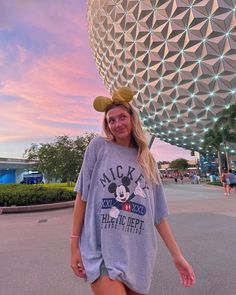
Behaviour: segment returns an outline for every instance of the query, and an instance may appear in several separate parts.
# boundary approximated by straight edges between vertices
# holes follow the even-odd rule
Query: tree
[[[222,112],[220,117],[219,117],[217,121],[214,125],[214,129],[220,130],[223,126],[224,129],[225,127],[233,131],[235,131],[236,129],[236,104],[233,105],[232,105],[227,109],[226,109]]]
[[[186,170],[189,166],[188,161],[186,159],[180,158],[178,159],[177,159],[171,162],[170,164],[170,168],[173,168],[179,170]]]
[[[52,181],[56,174],[56,162],[57,156],[55,147],[50,144],[42,144],[38,145],[33,143],[30,148],[25,151],[24,156],[25,157],[30,161],[34,161],[36,162],[34,166],[38,171],[43,172],[43,173],[45,177],[48,181]]]
[[[69,138],[69,137],[65,135],[63,136],[59,136],[57,137],[54,145],[55,147],[57,156],[55,164],[56,164],[56,178],[61,180],[63,182],[67,182],[68,184],[76,178],[75,172],[78,164],[77,156],[76,158],[76,152],[74,148],[74,143],[73,139]]]
[[[209,131],[205,133],[204,137],[204,141],[202,146],[206,153],[207,151],[212,152],[216,152],[218,157],[219,165],[219,175],[221,175],[222,169],[221,159],[220,146],[222,142],[222,136],[221,132],[211,129]]]
[[[227,142],[230,142],[235,143],[236,141],[236,134],[230,132],[229,128],[223,128],[223,126],[220,130],[216,129],[210,129],[204,136],[204,141],[202,146],[205,151],[214,152],[212,151],[217,152],[217,154],[219,162],[219,173],[221,174],[222,169],[221,152],[222,148],[221,147],[223,144],[223,152],[225,153],[226,159],[226,168],[229,169],[230,167],[230,163],[228,154],[227,149]]]
[[[96,137],[96,134],[94,133],[86,133],[84,137],[79,136],[75,139],[74,144],[74,149],[76,153],[75,155],[76,157],[77,164],[76,171],[76,175],[78,175],[80,171],[83,161],[83,157],[86,149],[91,140],[95,137]]]
[[[41,143],[38,145],[33,143],[30,148],[25,151],[24,156],[29,160],[36,162],[35,168],[44,174],[45,178],[49,181],[56,179],[64,182],[65,181],[69,184],[70,182],[75,181],[78,174],[81,168],[83,162],[83,158],[85,150],[91,140],[96,136],[94,133],[90,133],[83,136],[79,136],[74,140],[70,138],[66,135],[56,137],[53,143],[46,143],[48,144]]]
[[[230,163],[229,154],[227,150],[227,143],[236,143],[236,137],[235,133],[236,129],[236,105],[233,105],[227,109],[224,110],[221,115],[218,119],[216,123],[214,124],[213,128],[215,132],[220,132],[222,135],[222,141],[226,158],[226,165],[229,170],[230,166]]]
[[[218,132],[220,132],[222,136],[222,141],[226,158],[226,163],[227,169],[230,169],[230,161],[229,154],[227,148],[228,148],[227,143],[236,143],[236,134],[231,132],[229,128],[229,126],[225,125],[227,126],[222,127]]]

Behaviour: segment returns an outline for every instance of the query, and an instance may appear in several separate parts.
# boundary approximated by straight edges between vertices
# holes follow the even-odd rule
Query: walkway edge
[[[65,202],[56,203],[46,204],[34,205],[20,206],[16,206],[0,207],[0,214],[13,213],[21,213],[34,212],[50,210],[63,209],[71,207],[75,206],[74,205],[74,201],[67,201]]]

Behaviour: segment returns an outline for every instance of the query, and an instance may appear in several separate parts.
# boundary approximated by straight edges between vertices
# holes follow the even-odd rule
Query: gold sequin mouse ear
[[[94,100],[93,105],[95,110],[99,112],[105,112],[106,109],[108,105],[112,104],[112,100],[110,98],[103,96],[97,96]]]
[[[128,103],[132,100],[134,95],[131,89],[127,87],[122,87],[120,88],[116,91],[114,93],[112,97],[112,101],[115,103],[124,102]]]
[[[124,102],[128,103],[132,100],[134,95],[130,88],[126,87],[122,87],[115,91],[114,93],[112,97],[113,98],[109,98],[104,96],[99,96],[94,99],[93,105],[95,110],[99,112],[105,112],[107,107],[112,104],[118,104]]]

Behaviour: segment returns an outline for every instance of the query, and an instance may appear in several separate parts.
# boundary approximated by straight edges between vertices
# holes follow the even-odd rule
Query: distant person
[[[200,175],[197,174],[196,177],[196,183],[199,184],[200,182],[200,178],[201,180]]]
[[[92,140],[88,147],[84,156],[84,161],[75,188],[77,195],[74,209],[71,242],[71,267],[76,275],[81,278],[86,278],[90,284],[95,295],[136,295],[147,294],[149,290],[156,260],[156,252],[157,248],[156,234],[157,230],[168,248],[183,285],[188,288],[195,283],[195,275],[190,265],[183,256],[180,249],[175,240],[167,220],[168,211],[162,185],[157,172],[155,161],[148,148],[143,130],[136,111],[129,103],[134,96],[128,88],[120,88],[111,98],[97,97],[94,102],[94,109],[104,112],[103,128],[105,133],[105,137],[98,137]]]
[[[183,185],[183,182],[184,178],[182,172],[180,175],[180,180]]]
[[[229,196],[229,186],[230,182],[229,178],[229,174],[227,170],[228,169],[224,169],[221,174],[221,178],[220,179],[223,187],[224,195]]]
[[[235,194],[236,192],[236,176],[232,171],[230,168],[228,177],[229,179],[229,195],[231,191],[231,188],[232,190],[234,189]]]
[[[191,173],[190,176],[191,184],[195,184],[196,178],[196,177],[195,173]]]
[[[190,171],[189,175],[189,179],[191,184],[192,178],[192,173]]]
[[[177,185],[178,182],[178,174],[176,172],[174,175],[174,180]]]

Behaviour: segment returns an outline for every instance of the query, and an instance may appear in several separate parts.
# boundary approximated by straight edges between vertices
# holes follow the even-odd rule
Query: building
[[[0,184],[5,184],[20,183],[23,179],[24,174],[28,174],[31,169],[32,169],[35,162],[31,162],[24,159],[4,158],[0,158]]]
[[[161,174],[164,176],[169,177],[174,177],[174,176],[176,173],[176,169],[170,168],[170,163],[164,163],[166,164],[161,164],[159,169]],[[188,160],[189,167],[183,172],[184,174],[191,173],[199,174],[200,171],[197,169],[199,169],[197,165],[198,165],[196,160]]]
[[[235,58],[236,54],[235,39],[236,24],[235,19],[235,0],[178,1],[129,1],[106,1],[107,5],[104,5],[104,1],[95,1],[89,0],[87,14],[90,43],[99,73],[110,93],[122,86],[130,86],[134,92],[133,104],[139,111],[139,115],[147,131],[152,135],[171,144],[191,150],[201,152],[204,135],[215,123],[225,110],[236,104],[236,67]],[[236,155],[236,149],[232,147],[231,154]]]

